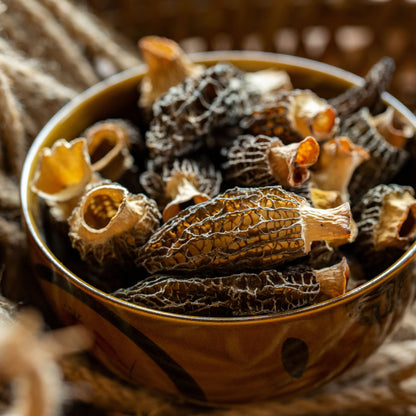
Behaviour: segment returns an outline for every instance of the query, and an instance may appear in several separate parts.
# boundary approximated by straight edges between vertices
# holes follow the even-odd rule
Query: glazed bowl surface
[[[49,147],[59,138],[74,139],[87,127],[100,120],[117,117],[137,118],[138,85],[146,70],[143,65],[114,76],[94,86],[78,96],[55,115],[39,134],[28,153],[21,180],[21,201],[33,269],[46,299],[62,324],[81,323],[94,334],[93,354],[108,368],[128,381],[195,402],[210,404],[237,403],[296,395],[323,385],[373,353],[394,329],[414,299],[416,286],[415,276],[416,244],[412,245],[400,259],[375,278],[337,298],[286,313],[253,317],[217,318],[195,317],[160,312],[131,304],[111,296],[82,276],[84,267],[71,260],[66,248],[54,235],[47,223],[39,199],[29,190],[41,148]],[[222,61],[230,62],[246,71],[278,67],[287,71],[296,87],[312,89],[322,96],[330,96],[363,82],[362,78],[322,63],[284,55],[255,52],[209,52],[192,55],[194,61],[209,65]],[[393,97],[384,93],[383,100],[404,116],[416,128],[416,117]]]

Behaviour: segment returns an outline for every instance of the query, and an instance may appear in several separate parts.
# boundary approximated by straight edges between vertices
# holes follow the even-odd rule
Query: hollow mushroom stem
[[[175,41],[163,37],[153,36],[145,36],[139,40],[138,46],[144,60],[148,66],[148,70],[141,84],[141,92],[140,105],[149,108],[157,98],[165,92],[171,87],[180,83],[188,76],[196,76],[201,73],[202,66],[194,64]]]
[[[337,207],[329,209],[322,209],[314,208],[306,204],[300,207],[300,211],[303,224],[303,234],[306,252],[310,252],[310,246],[313,241],[341,239],[350,237],[351,233],[351,213],[349,203],[345,203]]]
[[[272,142],[269,152],[269,163],[272,174],[279,184],[286,186],[297,187],[306,181],[310,175],[308,168],[317,162],[319,155],[320,148],[318,143],[313,137],[309,136],[298,143],[294,143],[284,146],[278,141]]]
[[[182,174],[175,174],[168,182],[166,186],[166,193],[171,200],[166,206],[163,211],[163,221],[165,222],[180,212],[183,207],[192,204],[197,204],[208,200],[211,198],[206,194],[201,192],[192,182],[189,178]]]
[[[317,280],[320,284],[320,295],[326,296],[330,298],[334,297],[339,296],[345,293],[346,289],[347,282],[349,277],[349,267],[345,257],[337,264],[321,269],[313,271]]]
[[[374,228],[374,234],[375,246],[379,249],[386,247],[395,247],[406,246],[408,243],[416,238],[416,199],[410,193],[406,192],[401,194],[393,193],[387,196],[383,203],[383,208],[378,222]]]

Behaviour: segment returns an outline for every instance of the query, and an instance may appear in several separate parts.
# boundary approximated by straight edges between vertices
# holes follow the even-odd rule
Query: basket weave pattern
[[[284,0],[280,1],[266,0],[199,0],[158,0],[148,1],[120,0],[116,2],[107,0],[84,0],[86,4],[98,15],[134,41],[145,35],[154,34],[171,38],[181,43],[185,50],[252,49],[286,53],[316,59],[345,69],[359,75],[364,75],[371,65],[384,55],[393,57],[398,68],[389,91],[414,111],[416,107],[416,45],[413,33],[413,25],[416,20],[416,2],[408,0],[334,0]]]

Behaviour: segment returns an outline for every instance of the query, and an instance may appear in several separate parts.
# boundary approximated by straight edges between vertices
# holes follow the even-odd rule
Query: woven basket
[[[316,59],[345,69],[363,76],[370,66],[383,56],[388,55],[395,59],[397,69],[389,91],[414,111],[416,110],[416,46],[413,34],[413,26],[416,19],[416,2],[408,0],[332,0],[175,0],[117,0],[78,0],[133,41],[145,35],[154,34],[171,38],[181,43],[185,50],[191,51],[225,49],[250,49],[281,52]]]

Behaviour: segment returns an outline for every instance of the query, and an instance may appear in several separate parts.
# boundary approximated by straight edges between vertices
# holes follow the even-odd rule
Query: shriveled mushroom
[[[338,191],[341,197],[344,202],[349,201],[348,187],[352,176],[357,167],[365,161],[369,159],[370,155],[368,151],[362,147],[353,143],[348,137],[336,137],[324,143],[321,148],[320,158],[312,173],[312,181],[319,189],[331,191]]]
[[[86,129],[83,134],[87,141],[88,151],[90,155],[92,170],[101,174],[103,177],[113,181],[117,181],[121,177],[123,173],[132,168],[134,164],[134,160],[130,150],[132,146],[140,141],[140,134],[138,129],[131,123],[122,119],[107,119],[98,122]]]
[[[152,276],[127,289],[120,289],[115,292],[114,296],[136,304],[167,312],[204,316],[250,316],[283,312],[312,304],[319,298],[330,298],[342,295],[345,291],[348,274],[348,266],[344,258],[340,263],[324,269],[316,270],[304,265],[295,265],[279,270],[272,269],[253,273],[241,273],[218,277],[183,276],[177,275],[162,275]]]
[[[408,246],[416,237],[416,201],[413,188],[394,184],[383,184],[370,189],[361,199],[360,203],[355,207],[354,212],[359,232],[354,245],[354,251],[367,271],[373,274],[381,271],[404,253]]]
[[[305,199],[285,190],[280,186],[255,188],[233,188],[208,201],[186,208],[158,229],[138,253],[137,264],[144,266],[151,273],[185,271],[194,271],[216,273],[226,271],[234,272],[269,268],[306,255],[310,250],[311,241],[346,238],[350,235],[350,226],[351,216],[348,202],[334,209],[321,210],[311,207]]]
[[[55,142],[51,148],[43,148],[40,153],[39,159],[31,186],[31,190],[45,201],[50,208],[51,214],[56,221],[65,221],[71,213],[78,202],[88,184],[98,180],[98,176],[93,173],[88,152],[87,143],[84,138],[78,138],[69,142],[65,139],[61,139]]]
[[[143,78],[140,85],[140,96],[139,105],[146,109],[150,109],[156,99],[166,92],[171,87],[180,83],[187,77],[191,77],[198,76],[202,71],[204,66],[193,63],[175,40],[157,36],[145,36],[140,39],[138,43],[139,50],[148,68],[146,75]]]
[[[221,173],[216,169],[212,163],[204,159],[196,160],[184,158],[185,159],[176,159],[170,163],[165,163],[158,167],[156,163],[149,162],[147,170],[140,177],[140,181],[147,194],[158,202],[159,207],[163,210],[163,222],[178,214],[184,207],[205,201],[218,194],[222,179]]]
[[[335,108],[340,119],[343,120],[350,115],[357,111],[361,108],[366,107],[372,109],[379,104],[382,92],[386,90],[392,78],[395,68],[394,60],[390,57],[382,57],[377,63],[373,65],[365,76],[362,85],[358,86],[353,86],[349,88],[344,92],[329,100],[329,103]]]
[[[325,99],[321,98],[311,91],[307,90],[296,89],[289,91],[284,91],[268,99],[263,101],[258,105],[254,107],[254,111],[248,116],[241,121],[240,125],[250,133],[254,135],[262,134],[272,137],[278,137],[286,144],[299,141],[308,136],[312,136],[318,141],[325,140],[333,137],[337,130],[339,122],[335,110]]]
[[[262,135],[255,136],[249,135],[242,135],[236,139],[230,149],[225,150],[227,161],[224,165],[226,173],[226,178],[236,184],[246,186],[260,186],[278,184],[289,187],[295,187],[299,186],[309,178],[310,174],[308,168],[314,164],[318,159],[320,149],[319,145],[313,137],[308,137],[300,142],[286,145],[277,137],[270,137]]]
[[[139,247],[144,244],[149,237],[159,225],[161,216],[155,201],[142,194],[133,195],[125,188],[118,184],[106,183],[92,188],[84,195],[68,220],[69,226],[69,237],[74,248],[78,250],[82,259],[97,265],[102,266],[108,263],[122,264],[132,258]]]
[[[217,127],[236,124],[251,107],[254,97],[250,96],[253,92],[249,91],[244,80],[244,73],[232,64],[224,63],[219,63],[204,70],[200,76],[187,78],[181,83],[169,89],[167,93],[154,102],[153,109],[153,117],[146,135],[146,144],[150,152],[151,157],[162,157],[166,159],[186,155],[200,148],[203,142],[203,137]]]
[[[348,189],[351,199],[354,203],[366,192],[374,186],[385,183],[390,183],[403,166],[409,157],[408,151],[404,148],[399,148],[392,145],[379,133],[374,124],[373,117],[367,107],[362,109],[348,117],[344,121],[341,125],[341,134],[347,137],[357,145],[361,146],[368,150],[370,154],[370,158],[357,167],[351,179]]]

